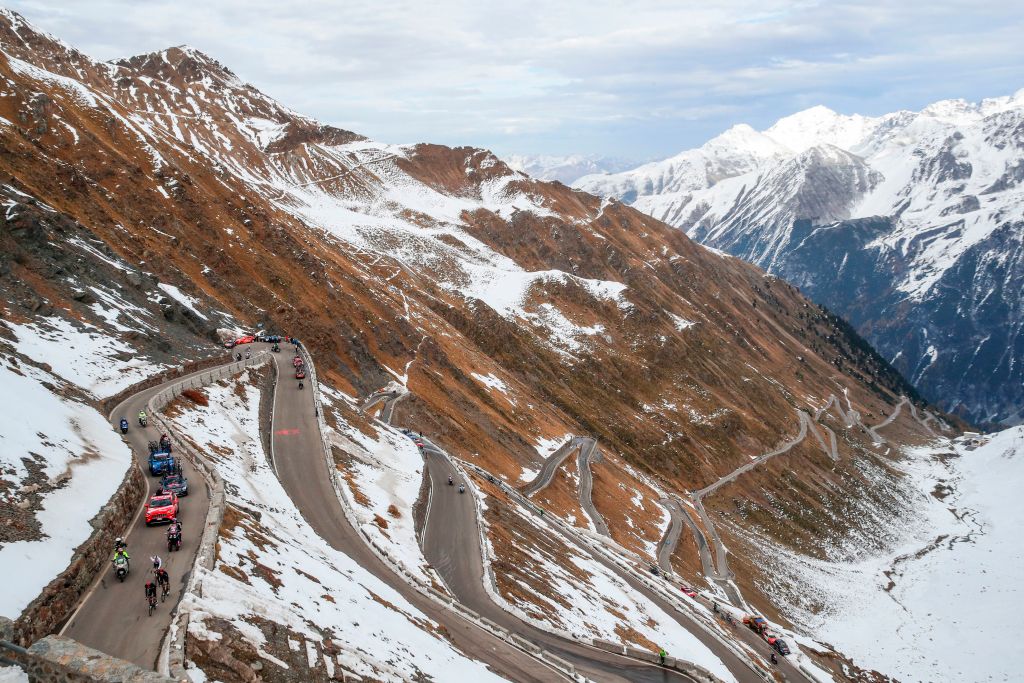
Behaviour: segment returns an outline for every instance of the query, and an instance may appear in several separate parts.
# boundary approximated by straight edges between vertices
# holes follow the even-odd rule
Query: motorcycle
[[[147,417],[141,415],[138,419],[139,423],[141,427],[146,427],[148,422],[148,421]]]
[[[129,564],[127,559],[123,557],[118,557],[113,560],[113,565],[117,579],[122,582],[124,581],[129,571]]]
[[[465,492],[465,488],[464,485],[460,484],[459,487],[459,493],[462,494]]]
[[[298,384],[298,389],[301,390],[305,387],[304,386],[303,382],[300,381]]]
[[[120,430],[122,434],[126,434],[129,430],[129,425],[127,421],[128,420],[122,419],[120,423]]]
[[[181,546],[181,531],[176,531],[168,530],[167,537],[167,546],[169,552],[180,550]]]
[[[448,478],[448,484],[449,486],[453,485],[453,479],[450,475]]]

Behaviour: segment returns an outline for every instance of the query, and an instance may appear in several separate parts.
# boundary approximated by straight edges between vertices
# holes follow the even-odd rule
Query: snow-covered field
[[[24,363],[15,364],[10,357],[3,356],[0,365],[0,387],[17,405],[0,413],[0,494],[22,501],[35,484],[59,486],[43,494],[42,509],[34,513],[42,535],[41,539],[6,542],[0,548],[0,574],[3,578],[3,588],[0,592],[0,614],[15,619],[50,581],[66,568],[76,547],[88,538],[93,530],[88,522],[117,490],[133,457],[129,448],[100,414],[90,405],[59,396],[43,384],[58,388],[67,386],[61,378]]]
[[[512,612],[541,627],[614,642],[624,641],[638,647],[648,647],[652,642],[672,655],[702,665],[724,681],[735,680],[721,661],[703,644],[668,614],[645,600],[620,577],[569,542],[564,542],[564,549],[570,564],[564,565],[539,545],[531,545],[527,550],[536,570],[547,586],[550,594],[569,604],[568,608],[551,598],[532,590],[529,585],[519,584],[522,590],[530,591],[541,607],[544,618],[543,622],[500,597]],[[534,516],[523,512],[517,505],[509,508],[529,524],[536,525],[540,534],[547,535],[553,533]],[[531,606],[529,611],[536,613],[538,608]],[[487,554],[494,558],[493,547]],[[563,539],[554,539],[560,546]],[[519,542],[529,543],[520,536]]]
[[[185,598],[183,609],[191,610],[190,633],[203,640],[220,638],[206,626],[210,618],[219,617],[230,621],[269,663],[277,660],[267,649],[266,637],[252,622],[261,619],[280,624],[305,640],[309,667],[325,668],[329,676],[341,667],[373,680],[404,682],[420,674],[432,680],[496,681],[501,679],[453,649],[444,638],[429,629],[435,625],[398,594],[344,554],[329,547],[310,528],[279,483],[261,450],[258,427],[259,389],[245,382],[240,397],[234,384],[224,383],[205,389],[210,405],[189,410],[175,418],[176,427],[220,455],[216,466],[224,478],[228,502],[237,509],[258,512],[259,520],[250,513],[242,515],[239,524],[220,538],[218,562],[214,571],[201,571],[202,599]],[[327,656],[327,640],[340,654]],[[246,582],[231,577],[241,573]]]
[[[164,368],[137,357],[136,350],[107,331],[85,323],[74,324],[62,317],[50,317],[37,322],[22,324],[6,322],[17,338],[16,349],[35,361],[51,366],[53,373],[99,398],[109,397],[159,371]],[[100,312],[111,311],[116,318],[117,310],[103,308],[96,304]],[[122,327],[114,320],[108,320],[115,329]]]
[[[432,580],[426,569],[427,562],[423,556],[416,535],[413,514],[413,507],[418,497],[423,475],[423,459],[413,441],[397,429],[381,423],[374,423],[375,436],[370,436],[348,422],[339,410],[332,407],[344,401],[354,408],[355,404],[351,398],[322,385],[321,390],[325,400],[325,410],[332,411],[335,422],[330,441],[351,456],[351,463],[348,468],[352,476],[352,485],[365,498],[350,495],[349,506],[354,512],[361,529],[381,547],[387,549],[390,556],[427,584]],[[382,528],[380,520],[384,521],[386,528]]]
[[[1019,498],[1019,483],[1024,480],[1024,426],[996,433],[988,443],[971,452],[962,445],[912,449],[907,467],[912,483],[922,492],[919,522],[910,525],[908,538],[896,551],[853,563],[839,564],[790,560],[798,583],[826,598],[830,608],[819,614],[795,611],[806,630],[852,657],[857,664],[906,681],[1017,681],[1024,666],[1024,646],[1019,639],[1017,617],[1024,603],[1020,566],[1024,565],[1024,537],[1020,532],[1024,517]],[[930,495],[940,482],[953,490],[942,500]],[[941,460],[934,456],[955,451],[958,457]]]

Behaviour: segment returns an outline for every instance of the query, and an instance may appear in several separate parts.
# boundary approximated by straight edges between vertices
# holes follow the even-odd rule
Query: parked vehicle
[[[763,617],[755,615],[745,615],[741,622],[756,633],[763,636],[768,631],[768,622]]]
[[[177,469],[177,464],[175,460],[169,452],[158,450],[149,454],[149,468],[151,476],[161,476],[175,473]]]
[[[173,493],[159,493],[152,496],[145,507],[145,522],[147,526],[157,523],[169,523],[177,517],[179,505],[177,496]]]
[[[680,588],[683,593],[689,597],[696,598],[697,594],[695,590],[683,584]]]
[[[254,342],[256,338],[254,335],[247,335],[240,337],[235,341],[235,345],[249,344]]]
[[[765,639],[772,648],[781,655],[785,656],[790,654],[790,650],[786,642],[781,637],[774,633],[769,632],[764,635]]]
[[[236,346],[237,342],[236,340],[229,340],[225,342],[224,343],[224,347],[228,349],[232,349]]]
[[[180,497],[188,496],[188,485],[187,478],[179,474],[170,474],[165,476],[161,480],[161,489],[166,492],[171,492]]]

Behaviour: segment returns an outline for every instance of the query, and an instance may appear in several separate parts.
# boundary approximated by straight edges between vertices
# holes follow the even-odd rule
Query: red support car
[[[169,523],[177,517],[179,507],[178,498],[174,493],[158,493],[151,496],[150,500],[145,507],[145,522],[147,526],[158,523]]]

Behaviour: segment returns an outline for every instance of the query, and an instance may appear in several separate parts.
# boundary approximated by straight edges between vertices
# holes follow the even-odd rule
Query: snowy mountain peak
[[[865,117],[857,114],[851,115],[839,114],[828,108],[820,105],[802,111],[779,120],[765,132],[767,136],[796,153],[818,144],[829,144],[848,149],[854,146],[870,134],[883,119]]]
[[[747,153],[759,158],[769,158],[781,154],[786,151],[778,142],[747,124],[738,124],[733,126],[701,147],[703,151],[715,153],[726,151]]]

